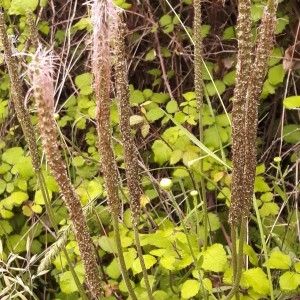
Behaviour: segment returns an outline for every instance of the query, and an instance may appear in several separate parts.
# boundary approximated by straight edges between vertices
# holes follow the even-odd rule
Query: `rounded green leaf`
[[[13,15],[24,15],[26,14],[26,10],[28,10],[32,12],[36,9],[39,1],[37,0],[12,0],[11,3],[11,5],[8,11],[8,14]]]
[[[116,258],[115,258],[108,266],[105,273],[111,278],[117,280],[121,275],[120,268],[119,270],[119,265]]]
[[[160,18],[159,23],[161,26],[165,26],[170,24],[172,23],[172,19],[170,15],[169,14],[165,14],[167,15],[164,15]]]
[[[271,202],[267,202],[266,204],[265,202],[259,210],[260,216],[263,218],[271,215],[272,216],[276,216],[278,213],[280,208],[279,207],[277,203]]]
[[[241,284],[244,288],[248,288],[250,287],[256,292],[263,295],[268,295],[270,291],[269,282],[266,275],[261,268],[252,268],[243,272]]]
[[[204,257],[202,267],[205,270],[209,271],[220,272],[224,271],[224,269],[226,265],[227,260],[227,256],[225,251],[222,245],[217,243],[207,248],[207,250],[202,254]]]
[[[20,147],[14,147],[5,151],[2,156],[2,161],[7,163],[11,165],[15,165],[23,155],[24,154],[24,150]]]
[[[154,108],[150,110],[146,113],[146,117],[149,122],[154,122],[159,119],[163,117],[164,117],[165,114],[164,114],[163,110],[158,107],[156,108]]]
[[[167,162],[171,158],[172,154],[172,150],[171,149],[164,141],[160,140],[156,140],[153,144],[152,146],[152,150],[154,154],[154,161],[160,165],[162,165]]]
[[[218,80],[213,81],[215,82],[208,82],[210,83],[206,84],[206,88],[209,95],[210,96],[214,96],[218,94],[221,95],[226,90],[226,86],[225,85],[222,81]]]
[[[274,269],[288,269],[290,268],[292,263],[291,258],[290,256],[278,250],[272,252],[268,261],[268,263],[265,263],[264,266],[269,266],[269,268]]]
[[[157,260],[154,256],[146,254],[147,255],[143,255],[144,262],[146,267],[146,269],[150,269],[157,261]],[[138,257],[134,262],[132,267],[134,274],[137,274],[142,272],[141,263],[140,265],[140,260]]]
[[[200,288],[200,282],[197,280],[191,279],[185,281],[181,288],[181,297],[184,299],[189,299],[195,296],[199,292]]]
[[[6,182],[2,179],[0,177],[0,195],[3,194],[6,188]]]
[[[280,289],[283,291],[292,291],[297,289],[300,285],[300,274],[293,272],[287,271],[289,272],[285,272],[282,276],[281,274],[279,281]]]
[[[167,112],[172,114],[178,111],[178,105],[177,101],[173,100],[172,100],[168,102],[166,106],[166,110]]]
[[[288,124],[283,127],[283,140],[287,143],[293,144],[297,144],[300,140],[300,126],[295,124]]]
[[[289,109],[293,109],[300,108],[300,96],[290,96],[292,97],[288,97],[283,100],[283,104],[285,107],[285,108]]]
[[[7,220],[0,220],[0,238],[3,235],[9,235],[13,230],[13,228]]]
[[[268,80],[270,84],[275,86],[283,82],[284,76],[285,76],[285,72],[282,64],[281,64],[274,66],[269,69],[268,74]]]
[[[18,161],[11,170],[12,174],[16,174],[18,173],[24,178],[28,179],[34,176],[35,174],[32,164],[32,160],[31,157],[20,157]]]

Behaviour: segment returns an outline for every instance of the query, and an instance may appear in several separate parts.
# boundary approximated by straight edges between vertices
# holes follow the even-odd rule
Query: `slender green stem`
[[[144,280],[148,296],[148,299],[152,300],[153,299],[152,291],[149,280],[145,263],[143,257],[142,249],[140,243],[139,234],[137,226],[133,226],[135,240],[135,244],[137,252],[140,262]]]
[[[132,300],[136,300],[138,299],[132,287],[126,267],[121,241],[119,229],[119,224],[118,217],[117,215],[113,213],[113,218],[112,216],[113,222],[114,236],[116,244],[119,262],[120,267],[122,275],[123,278],[129,294]]]
[[[246,237],[247,219],[246,217],[243,217],[241,222],[240,229],[238,252],[236,262],[236,271],[234,274],[234,283],[231,291],[230,292],[227,296],[225,300],[230,300],[234,295],[236,300],[240,299],[239,298],[239,286],[242,275],[243,265],[243,253],[244,245]],[[235,228],[232,228],[232,231],[235,231]]]
[[[263,249],[266,266],[269,284],[270,290],[270,294],[271,300],[274,300],[274,292],[273,288],[272,279],[270,268],[268,262],[268,251],[266,243],[265,238],[263,227],[261,220],[261,219],[255,196],[253,198],[253,204],[257,219],[257,224],[259,229],[261,241]]]

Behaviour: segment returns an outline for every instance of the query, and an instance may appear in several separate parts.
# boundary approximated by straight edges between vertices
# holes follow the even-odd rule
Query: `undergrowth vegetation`
[[[300,5],[298,0],[265,1],[261,0],[220,1],[164,0],[150,1],[100,0],[87,3],[82,1],[32,0],[0,0],[1,11],[0,26],[1,45],[0,70],[0,299],[238,299],[300,299],[300,227],[299,223],[300,101],[299,91],[300,47]]]

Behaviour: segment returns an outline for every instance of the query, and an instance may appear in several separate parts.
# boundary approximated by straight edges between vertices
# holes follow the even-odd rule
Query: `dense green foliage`
[[[155,299],[223,299],[232,285],[231,244],[227,220],[230,201],[231,169],[231,110],[235,79],[237,10],[231,1],[212,1],[203,3],[203,19],[202,34],[204,46],[203,60],[204,100],[202,110],[198,113],[193,81],[193,56],[192,1],[147,1],[135,4],[119,0],[114,3],[127,10],[126,21],[128,29],[126,50],[132,115],[130,121],[140,157],[139,163],[142,193],[141,202],[141,220],[139,227],[143,255]],[[99,266],[105,282],[106,299],[127,299],[128,293],[119,269],[111,222],[111,215],[107,207],[107,194],[101,171],[97,132],[95,126],[96,107],[90,57],[91,50],[90,43],[92,28],[88,6],[80,1],[28,1],[6,0],[0,2],[5,14],[9,35],[18,35],[18,41],[14,45],[19,53],[20,67],[25,74],[24,87],[28,92],[25,102],[35,129],[42,159],[41,164],[56,223],[61,230],[58,236],[53,229],[46,213],[44,195],[38,184],[22,129],[15,116],[10,100],[10,83],[3,57],[0,75],[0,299],[79,299],[78,289],[62,251],[50,263],[49,271],[36,272],[40,262],[53,248],[55,242],[66,249],[80,281],[84,283],[84,272],[77,243],[70,229],[70,220],[56,183],[48,169],[40,142],[35,108],[25,73],[30,57],[21,54],[28,48],[29,28],[26,19],[26,9],[35,12],[40,41],[43,45],[53,49],[56,66],[56,99],[54,116],[61,139],[62,152],[68,167],[68,172],[85,211],[91,235],[97,251]],[[300,294],[299,163],[300,159],[299,92],[299,71],[285,72],[283,65],[284,50],[297,40],[299,1],[280,1],[277,14],[276,41],[268,67],[259,109],[258,156],[255,184],[255,199],[248,227],[248,242],[244,249],[245,265],[240,286],[240,299],[289,299]],[[120,232],[126,265],[138,299],[148,299],[140,263],[134,243],[130,214],[116,96],[112,95],[111,122],[115,157],[122,180],[119,184],[123,210]],[[254,0],[251,9],[253,36],[260,25],[264,1]],[[204,128],[203,143],[199,139],[199,114]],[[208,227],[204,220],[204,200],[208,206]],[[206,200],[201,193],[200,178],[204,178]],[[171,185],[160,184],[162,178],[171,178]],[[203,248],[206,228],[208,232],[208,246]]]

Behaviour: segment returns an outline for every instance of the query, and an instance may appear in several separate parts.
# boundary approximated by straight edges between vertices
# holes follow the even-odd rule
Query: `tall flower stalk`
[[[92,21],[94,26],[93,31],[93,68],[95,95],[96,93],[97,111],[96,115],[97,123],[97,129],[99,140],[99,150],[101,158],[102,171],[106,186],[108,198],[108,204],[112,215],[115,240],[118,254],[119,263],[122,275],[130,296],[133,300],[137,299],[131,284],[126,267],[120,236],[118,218],[120,214],[120,202],[118,188],[119,177],[116,162],[113,154],[110,120],[110,106],[111,102],[110,98],[111,88],[111,62],[112,58],[111,51],[111,44],[116,37],[118,22],[118,18],[117,9],[111,1],[104,0],[100,1],[95,0],[92,9]]]
[[[53,116],[54,105],[53,74],[51,56],[47,56],[42,50],[38,49],[29,66],[28,74],[31,80],[38,112],[39,124],[43,146],[51,172],[59,187],[60,192],[69,212],[70,219],[73,223],[74,234],[77,241],[83,264],[87,283],[93,297],[100,299],[102,298],[102,288],[96,258],[92,241],[88,231],[87,223],[84,216],[80,201],[69,179],[65,162],[62,157],[59,147],[56,130],[56,126]]]
[[[42,192],[50,222],[54,229],[56,234],[58,234],[58,228],[56,224],[51,206],[50,199],[41,167],[39,154],[36,140],[34,127],[31,124],[28,111],[25,107],[24,103],[25,95],[22,86],[21,77],[18,60],[16,56],[13,56],[11,43],[6,32],[6,28],[3,14],[0,14],[0,39],[4,47],[4,52],[5,60],[8,70],[11,86],[11,96],[18,120],[20,123],[25,136],[25,139],[28,145],[30,155],[31,155],[33,167],[36,173],[40,189]],[[27,19],[30,29],[30,36],[31,42],[36,49],[38,45],[38,36],[31,11],[27,13]],[[77,275],[73,267],[66,250],[62,248],[66,258],[79,292],[82,298],[86,300],[85,292],[81,285]]]
[[[151,289],[140,243],[138,227],[140,214],[140,186],[138,170],[138,159],[137,150],[131,133],[130,120],[131,111],[130,108],[130,96],[127,75],[127,71],[125,55],[125,50],[124,39],[126,26],[122,21],[122,17],[119,13],[118,24],[118,29],[116,39],[116,54],[115,52],[116,62],[115,66],[116,74],[115,76],[116,80],[116,88],[119,105],[120,127],[124,152],[125,168],[127,183],[129,194],[130,202],[131,216],[135,239],[135,243],[142,270],[144,280],[148,295],[148,299],[153,299],[152,293]]]
[[[232,192],[230,209],[229,214],[229,222],[231,226],[232,240],[232,250],[234,281],[233,287],[226,299],[230,299],[234,296],[239,300],[239,295],[238,288],[242,273],[243,253],[243,246],[245,241],[247,220],[252,206],[254,187],[256,160],[256,144],[258,117],[258,106],[267,68],[267,64],[273,44],[276,20],[276,9],[274,0],[269,0],[264,11],[255,55],[254,64],[251,58],[252,37],[251,32],[251,16],[250,12],[251,2],[250,0],[239,1],[238,36],[238,41],[239,45],[236,83],[232,117],[233,132],[232,136],[233,142],[233,163]],[[236,235],[238,228],[240,229],[238,250],[237,254]]]

